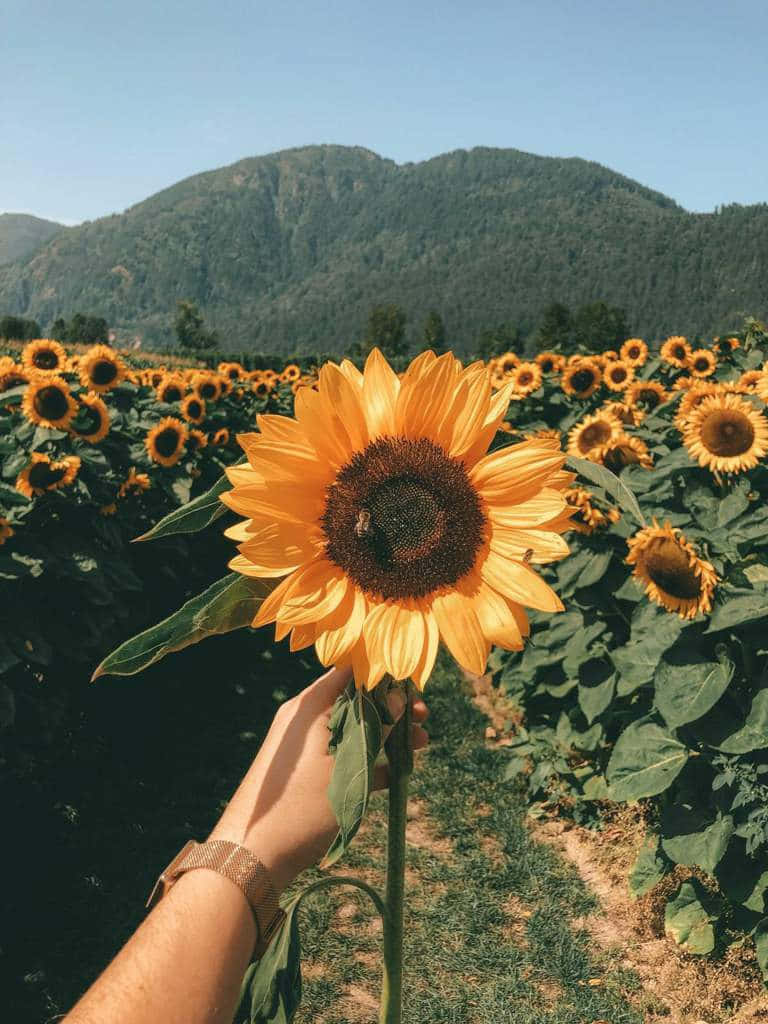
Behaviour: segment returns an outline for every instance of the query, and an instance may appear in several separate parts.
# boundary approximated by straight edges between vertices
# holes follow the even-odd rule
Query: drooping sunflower
[[[135,467],[131,467],[126,478],[121,484],[118,491],[118,498],[123,498],[132,493],[141,493],[147,490],[151,487],[151,481],[147,473],[137,472]]]
[[[64,379],[55,375],[41,374],[34,374],[24,395],[22,403],[22,412],[32,422],[45,427],[54,428],[67,428],[77,412],[77,403],[71,393],[69,385]]]
[[[592,359],[580,357],[577,362],[570,362],[564,370],[561,379],[562,388],[565,393],[574,397],[583,399],[589,397],[596,391],[600,384],[602,375],[600,368]]]
[[[748,400],[733,394],[715,394],[705,398],[689,411],[683,430],[683,441],[692,458],[698,460],[699,464],[717,473],[739,473],[754,467],[768,451],[768,421]]]
[[[564,357],[556,353],[546,351],[540,353],[535,357],[535,361],[540,368],[542,373],[546,375],[552,374],[560,371],[565,362]]]
[[[74,456],[65,456],[57,461],[51,461],[50,456],[33,450],[29,464],[18,475],[16,482],[16,489],[30,498],[41,495],[46,492],[62,488],[71,484],[77,476],[81,463],[80,457]]]
[[[187,385],[183,378],[177,375],[168,375],[163,377],[157,386],[156,391],[158,401],[163,403],[170,404],[180,402],[183,398],[187,389]]]
[[[534,362],[520,362],[510,375],[510,379],[513,381],[514,387],[511,398],[516,399],[523,399],[541,387],[542,379],[542,372],[538,364]]]
[[[639,338],[630,338],[623,343],[620,349],[620,356],[622,360],[636,367],[641,366],[647,361],[648,355],[648,347],[644,340]]]
[[[636,426],[640,424],[645,417],[645,413],[643,409],[639,408],[632,403],[629,392],[625,396],[625,402],[613,400],[606,401],[599,410],[607,415],[619,420],[625,426]]]
[[[229,441],[230,434],[228,428],[220,428],[211,436],[211,443],[215,445],[226,445]]]
[[[617,508],[609,508],[605,513],[598,507],[591,492],[582,488],[568,488],[564,494],[567,503],[576,510],[571,521],[569,528],[586,535],[590,535],[597,530],[617,521],[621,518],[621,514]]]
[[[610,390],[618,392],[626,390],[634,380],[635,372],[634,365],[621,359],[609,361],[603,372],[603,381]]]
[[[11,361],[11,365],[0,371],[0,394],[15,388],[29,383],[30,375],[24,371],[20,365],[16,364]]]
[[[622,432],[600,447],[591,450],[589,454],[590,458],[601,463],[613,472],[617,474],[628,465],[638,464],[648,469],[652,468],[652,458],[645,443],[639,438]]]
[[[713,348],[718,352],[727,354],[741,347],[741,343],[739,339],[735,337],[729,337],[727,338],[720,338],[714,339],[714,343]]]
[[[671,336],[662,344],[660,351],[661,358],[668,364],[678,368],[683,369],[687,367],[689,358],[691,354],[690,346],[687,340],[684,336]]]
[[[181,420],[170,416],[164,418],[147,433],[145,444],[150,457],[156,462],[165,467],[170,467],[176,464],[182,456],[187,438],[187,428]]]
[[[198,397],[207,402],[215,402],[220,398],[222,391],[222,384],[223,378],[214,373],[209,372],[207,373],[196,373],[192,379],[192,390]]]
[[[322,367],[318,392],[303,388],[296,397],[295,420],[276,416],[258,416],[259,433],[238,436],[250,464],[226,469],[234,488],[220,498],[246,520],[225,531],[240,546],[230,568],[253,577],[285,577],[262,603],[253,626],[276,622],[278,639],[290,633],[293,650],[314,644],[323,664],[351,665],[358,686],[373,687],[387,672],[397,679],[411,678],[422,688],[431,671],[440,637],[463,668],[483,673],[491,643],[519,650],[529,629],[522,605],[550,612],[563,609],[558,597],[530,566],[562,557],[569,551],[561,536],[571,515],[561,492],[574,478],[561,470],[565,456],[555,442],[525,442],[484,454],[506,412],[512,385],[493,396],[488,371],[483,365],[465,368],[450,354],[422,353],[399,378],[376,348],[360,373],[350,361]]]
[[[201,430],[193,428],[189,430],[187,440],[187,447],[191,453],[207,446],[208,442],[207,435]]]
[[[28,373],[36,372],[57,374],[65,371],[67,367],[67,355],[63,346],[57,340],[40,338],[29,341],[22,351],[22,364]]]
[[[714,373],[717,366],[717,359],[712,351],[705,349],[699,349],[693,351],[690,355],[687,366],[691,375],[696,378],[702,379],[710,376]]]
[[[92,393],[79,396],[79,407],[70,427],[71,432],[81,439],[92,444],[98,443],[108,434],[110,427],[110,418],[107,406],[98,394]]]
[[[665,388],[656,380],[636,380],[628,387],[626,395],[627,401],[647,411],[652,411],[660,405],[667,401],[669,397]]]
[[[588,416],[576,423],[569,433],[567,450],[568,454],[580,457],[590,457],[593,452],[619,436],[622,432],[622,424],[618,419],[605,412],[599,412]]]
[[[633,575],[645,585],[645,592],[650,599],[672,612],[676,612],[684,619],[691,619],[700,613],[708,613],[711,609],[712,597],[717,580],[715,569],[709,562],[701,558],[679,529],[671,527],[668,521],[662,528],[654,517],[652,526],[643,528],[627,541],[629,553],[625,562],[634,566]]]
[[[11,525],[9,520],[5,516],[0,516],[0,547],[4,544],[6,540],[13,536],[15,532]]]
[[[206,406],[204,401],[192,393],[184,398],[181,405],[181,413],[185,420],[194,424],[199,424],[204,420],[206,413]]]
[[[291,383],[298,380],[301,375],[300,367],[295,364],[289,364],[284,367],[279,379],[284,383]]]
[[[81,382],[86,389],[99,393],[105,393],[118,385],[126,376],[126,366],[119,354],[108,345],[94,345],[81,358],[78,369]]]

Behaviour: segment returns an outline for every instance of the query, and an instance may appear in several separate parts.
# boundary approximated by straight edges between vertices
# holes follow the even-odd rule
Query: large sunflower
[[[687,340],[684,336],[671,336],[662,345],[660,351],[660,355],[663,360],[676,368],[683,369],[687,367],[691,352],[690,346]]]
[[[181,420],[170,416],[164,418],[148,432],[145,442],[148,453],[154,461],[165,467],[170,467],[176,464],[182,456],[187,438],[187,428]]]
[[[44,453],[32,451],[30,462],[18,476],[16,482],[16,489],[30,498],[40,495],[47,491],[55,490],[69,485],[76,479],[82,461],[76,456],[65,456],[60,460],[54,462]]]
[[[692,352],[689,357],[688,364],[688,368],[691,375],[696,378],[702,379],[710,376],[714,373],[717,366],[717,359],[713,352],[707,349],[699,349]]]
[[[699,612],[707,613],[711,610],[712,596],[717,579],[714,568],[710,563],[700,558],[680,530],[667,523],[661,528],[654,517],[652,527],[643,528],[627,541],[629,553],[625,562],[634,566],[633,575],[643,583],[648,597],[668,610],[677,613],[684,619],[694,618]]]
[[[79,408],[70,428],[73,433],[81,439],[92,444],[100,442],[109,433],[110,423],[109,413],[105,402],[96,394],[80,395],[79,402]]]
[[[621,359],[617,359],[607,363],[603,373],[603,378],[604,382],[609,389],[617,392],[626,390],[634,380],[635,372],[634,365]]]
[[[23,397],[22,410],[25,416],[32,422],[45,427],[54,428],[67,428],[77,412],[77,403],[71,393],[68,383],[61,377],[45,374],[34,374]]]
[[[258,416],[259,433],[238,436],[250,464],[226,469],[234,489],[221,495],[222,501],[247,519],[225,531],[240,546],[230,568],[253,577],[285,577],[261,605],[253,626],[276,622],[278,639],[290,633],[293,650],[314,644],[323,664],[352,665],[357,685],[372,688],[387,672],[397,679],[412,678],[422,688],[432,670],[440,637],[463,668],[482,674],[492,644],[520,650],[529,627],[522,605],[551,612],[563,609],[558,597],[530,566],[565,556],[569,551],[561,536],[571,515],[561,492],[574,478],[561,470],[565,456],[556,442],[525,442],[484,454],[504,417],[512,385],[492,397],[489,370],[476,364],[466,369],[450,354],[423,353],[400,378],[375,348],[360,373],[350,361],[322,367],[318,392],[303,388],[296,397],[295,420],[278,416]]]
[[[24,348],[22,352],[22,363],[27,372],[62,373],[67,367],[67,355],[63,346],[57,340],[40,338],[30,341]]]
[[[108,345],[95,345],[90,348],[80,360],[78,370],[81,382],[86,389],[101,393],[105,393],[119,384],[126,376],[126,367],[121,357]]]
[[[571,396],[583,399],[591,396],[597,389],[601,381],[601,369],[593,359],[579,357],[577,361],[569,362],[563,372],[561,380],[563,391]]]
[[[579,457],[588,457],[592,451],[608,443],[622,433],[622,423],[615,417],[603,411],[596,414],[586,416],[569,431],[567,453]]]
[[[715,394],[705,398],[689,411],[683,430],[683,440],[692,458],[698,459],[699,464],[719,473],[738,473],[753,468],[768,451],[768,423],[763,415],[755,409],[749,401],[734,394]]]
[[[648,347],[644,340],[639,338],[630,338],[623,343],[620,349],[620,356],[622,360],[634,366],[641,366],[646,362],[648,355]]]

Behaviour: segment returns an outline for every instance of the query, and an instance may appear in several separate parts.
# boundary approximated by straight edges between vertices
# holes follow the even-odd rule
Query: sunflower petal
[[[432,610],[443,641],[460,666],[470,672],[480,675],[485,671],[490,645],[484,636],[472,598],[454,589],[434,598],[432,602]]]
[[[487,549],[486,557],[480,562],[480,575],[492,588],[506,597],[524,606],[547,612],[563,611],[563,605],[556,593],[532,570],[519,562],[504,557],[491,549]]]

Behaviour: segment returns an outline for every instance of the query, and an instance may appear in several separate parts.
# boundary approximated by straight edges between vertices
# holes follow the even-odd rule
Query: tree
[[[196,304],[188,300],[178,300],[177,305],[177,312],[174,323],[174,329],[181,348],[192,351],[200,351],[218,347],[218,338],[215,331],[210,331],[205,327],[203,317]]]
[[[405,337],[406,314],[400,306],[392,303],[376,305],[372,308],[369,315],[366,333],[363,339],[355,346],[356,354],[363,356],[367,355],[374,347],[378,347],[384,355],[390,358],[406,355],[409,347]]]
[[[423,340],[425,348],[432,349],[438,353],[442,353],[446,351],[446,342],[445,327],[443,319],[437,311],[431,309],[424,323],[423,334]]]
[[[580,307],[574,317],[574,332],[577,343],[593,351],[601,351],[607,349],[617,350],[630,335],[624,310],[617,307],[610,306],[601,300]]]
[[[477,357],[486,361],[497,356],[509,351],[517,351],[521,344],[521,333],[519,328],[508,323],[502,323],[491,329],[487,329],[482,332],[474,344],[474,353]]]
[[[40,337],[41,329],[37,321],[17,316],[10,315],[0,318],[0,337],[11,340],[20,341],[27,341],[35,338]]]
[[[562,352],[567,352],[573,348],[574,338],[574,318],[568,307],[559,302],[552,302],[543,311],[539,325],[535,335],[535,349],[540,350],[554,350]]]

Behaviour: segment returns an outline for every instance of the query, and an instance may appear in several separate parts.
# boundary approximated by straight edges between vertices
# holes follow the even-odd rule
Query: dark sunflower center
[[[179,433],[174,427],[168,427],[159,432],[155,439],[155,447],[159,454],[164,457],[169,457],[176,453],[179,440]]]
[[[682,599],[690,599],[698,597],[701,583],[689,563],[688,555],[675,541],[668,538],[659,538],[652,542],[645,554],[645,562],[648,574],[653,581],[660,589],[674,597]]]
[[[47,386],[42,388],[35,394],[34,403],[34,408],[40,416],[50,420],[56,420],[65,417],[68,411],[68,403],[65,394],[56,386]]]
[[[618,474],[626,466],[640,461],[638,454],[629,446],[620,444],[614,446],[607,451],[603,457],[603,464],[614,473]]]
[[[543,373],[548,373],[552,371],[554,365],[553,360],[548,358],[541,361],[540,365]]]
[[[708,451],[719,456],[737,456],[749,450],[753,445],[755,434],[754,428],[747,416],[735,410],[714,410],[704,421],[701,428],[701,440]]]
[[[190,432],[187,443],[190,450],[195,451],[199,447],[200,443],[200,438],[194,433]]]
[[[653,388],[642,388],[637,394],[636,401],[650,410],[655,408],[660,403],[660,396]]]
[[[698,357],[694,362],[694,366],[695,370],[701,372],[708,369],[710,365],[708,360],[703,357]]]
[[[33,361],[35,366],[40,369],[49,370],[57,367],[59,362],[57,354],[52,349],[41,349],[34,354]]]
[[[258,383],[256,389],[256,393],[261,396],[267,395],[268,391],[268,386],[264,383]]]
[[[187,406],[187,414],[194,418],[199,418],[202,411],[202,407],[199,401],[192,399]]]
[[[612,427],[604,422],[597,422],[591,424],[582,430],[579,436],[578,441],[580,450],[585,452],[598,445],[606,443],[612,435]]]
[[[587,390],[593,383],[594,378],[593,374],[590,370],[582,369],[573,374],[571,379],[571,383],[576,392],[581,392]]]
[[[681,345],[676,345],[672,350],[672,354],[674,358],[681,361],[685,360],[686,352],[685,348]]]
[[[100,429],[102,422],[101,412],[96,408],[86,405],[81,405],[79,409],[75,426],[77,433],[87,435],[96,433]]]
[[[389,599],[421,597],[454,583],[471,570],[483,541],[485,521],[479,498],[462,463],[449,457],[441,447],[426,439],[381,438],[356,454],[342,469],[328,490],[322,524],[327,540],[327,556],[350,576],[364,591]]]
[[[51,468],[50,464],[45,462],[35,463],[30,471],[28,479],[31,486],[38,489],[48,489],[61,480],[65,476],[66,469],[61,467],[57,468]]]
[[[92,368],[90,376],[94,384],[98,386],[104,386],[112,382],[118,374],[118,366],[111,360],[106,359],[96,360]]]
[[[237,368],[230,368],[228,372],[228,377],[229,375],[230,380],[236,380],[239,376],[239,372]]]
[[[216,394],[216,385],[211,382],[205,382],[200,386],[199,392],[202,399],[212,399]]]
[[[167,403],[171,403],[179,401],[182,396],[180,388],[174,384],[165,388],[163,392],[163,401]]]
[[[618,366],[620,367],[613,367],[610,372],[612,380],[617,383],[621,383],[625,380],[627,376],[627,372],[626,368]]]
[[[628,352],[629,358],[636,359],[640,357],[641,351],[638,346],[630,346]]]
[[[524,387],[528,386],[532,383],[533,379],[533,374],[529,371],[523,371],[518,377],[518,385]]]

